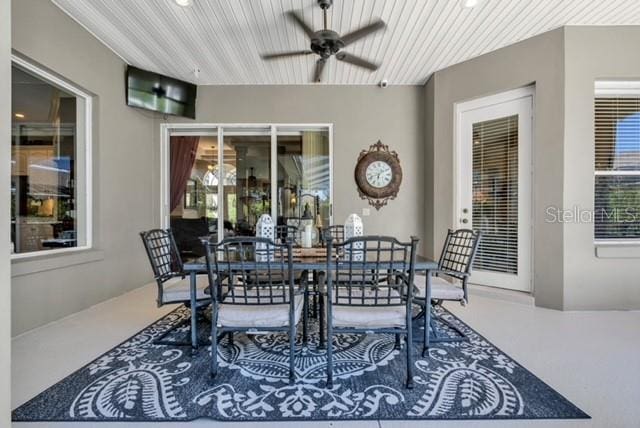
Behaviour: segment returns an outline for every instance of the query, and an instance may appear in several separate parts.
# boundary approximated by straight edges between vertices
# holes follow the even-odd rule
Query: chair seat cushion
[[[225,304],[223,303],[219,305],[218,318],[218,326],[223,327],[261,328],[270,327],[284,327],[289,325],[289,309],[290,305],[288,303],[276,304],[256,304],[252,305],[234,304]],[[295,325],[299,322],[302,314],[303,306],[303,296],[299,295],[294,298],[294,303]]]
[[[190,277],[188,276],[184,278],[178,277],[170,279],[163,284],[163,294],[162,303],[164,304],[190,301]],[[197,275],[196,280],[197,300],[209,298],[209,296],[205,292],[209,285],[208,279],[208,275]]]
[[[457,284],[447,280],[444,278],[436,276],[432,276],[431,281],[431,298],[434,299],[459,301],[464,299],[464,290]],[[426,294],[426,276],[416,276],[414,282],[417,289],[416,297],[424,299]]]
[[[344,304],[333,306],[333,323],[334,327],[343,328],[404,328],[406,325],[406,303],[390,306],[368,306],[346,305],[348,293],[347,289],[341,288],[339,290],[338,301]],[[364,290],[364,303],[374,305],[374,301],[375,291],[371,289]],[[399,293],[382,286],[378,296],[388,293],[395,298],[399,297]],[[358,296],[358,303],[362,302],[362,291],[357,289],[352,289],[352,297]]]

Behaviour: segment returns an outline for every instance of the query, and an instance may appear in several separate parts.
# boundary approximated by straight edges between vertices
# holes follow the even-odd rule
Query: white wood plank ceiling
[[[200,84],[310,84],[316,56],[311,55],[266,62],[260,58],[260,53],[306,49],[310,46],[305,34],[284,16],[288,10],[298,10],[315,30],[322,28],[322,12],[314,0],[193,0],[192,6],[180,7],[172,0],[51,0],[130,64]],[[564,25],[609,25],[640,24],[640,0],[482,0],[473,8],[463,8],[464,0],[335,0],[329,14],[329,27],[342,35],[381,17],[387,24],[386,29],[352,44],[344,50],[381,64],[377,71],[373,72],[331,59],[326,68],[322,84],[376,84],[384,78],[392,85],[423,84],[434,71]]]

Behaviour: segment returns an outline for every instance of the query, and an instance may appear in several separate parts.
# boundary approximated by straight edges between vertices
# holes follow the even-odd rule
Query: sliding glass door
[[[168,195],[165,206],[169,214],[168,224],[171,228],[182,256],[187,259],[204,255],[202,246],[199,237],[218,233],[219,201],[219,188],[218,184],[222,167],[218,153],[218,136],[217,129],[205,129],[182,130],[171,133],[168,146]]]
[[[223,128],[222,133],[224,143],[223,158],[226,168],[226,172],[234,171],[235,181],[223,188],[224,200],[224,236],[243,235],[255,235],[255,226],[261,214],[271,214],[271,128],[259,128]]]
[[[277,224],[299,226],[310,223],[318,227],[331,224],[332,202],[331,150],[331,125],[163,125],[163,217],[165,225],[172,227],[180,251],[185,258],[201,256],[201,246],[198,238],[205,235],[213,235],[218,239],[230,236],[254,235],[257,221],[262,214],[270,214]]]
[[[331,176],[329,151],[330,147],[328,130],[323,128],[277,127],[277,223],[291,225],[301,228],[301,222],[314,224],[314,238],[316,242],[319,238],[318,228],[331,223]]]

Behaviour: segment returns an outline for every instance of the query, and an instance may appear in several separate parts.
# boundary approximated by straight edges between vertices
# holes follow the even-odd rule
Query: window
[[[598,81],[595,87],[595,207],[594,219],[596,240],[640,240],[640,82]]]
[[[12,56],[12,127],[11,152],[11,236],[14,258],[46,252],[61,252],[90,246],[88,199],[89,178],[87,174],[89,162],[91,99],[89,95],[60,78],[18,56]]]

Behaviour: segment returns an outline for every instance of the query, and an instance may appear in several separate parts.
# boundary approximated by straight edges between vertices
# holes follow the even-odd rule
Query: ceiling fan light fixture
[[[188,7],[192,5],[193,4],[193,0],[174,0],[176,4],[182,7]]]

